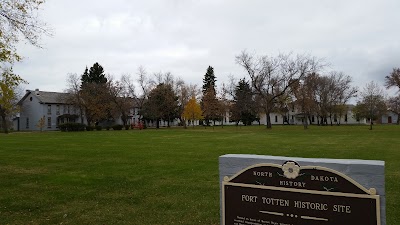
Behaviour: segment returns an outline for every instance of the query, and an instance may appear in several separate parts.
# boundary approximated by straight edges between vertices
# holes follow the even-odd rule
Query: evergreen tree
[[[97,62],[90,68],[89,72],[87,66],[81,78],[82,84],[89,83],[98,83],[96,84],[103,83],[107,83],[107,79],[105,76],[103,67]]]
[[[89,69],[86,67],[84,72],[81,77],[81,89],[79,92],[80,97],[84,104],[83,108],[86,113],[87,122],[89,126],[93,123],[99,122],[105,120],[113,119],[115,116],[113,111],[114,107],[111,100],[113,98],[110,94],[110,83],[105,76],[103,67],[97,62]]]
[[[205,119],[206,125],[209,125],[209,121],[213,119],[214,122],[220,118],[219,113],[219,109],[220,109],[218,100],[216,97],[216,92],[215,88],[216,78],[213,67],[209,66],[205,75],[204,74],[203,85],[203,95],[201,103],[201,105]]]
[[[234,102],[232,109],[232,119],[237,122],[242,121],[244,125],[251,125],[251,123],[257,119],[257,113],[256,102],[255,104],[253,93],[248,82],[244,79],[241,79],[236,87],[235,91]]]
[[[209,88],[213,88],[214,94],[215,92],[216,82],[216,78],[215,76],[213,67],[209,66],[203,80],[203,95],[207,92]]]

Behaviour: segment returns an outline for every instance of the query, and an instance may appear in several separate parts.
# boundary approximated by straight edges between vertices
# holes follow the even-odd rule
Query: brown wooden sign
[[[296,162],[289,161],[282,165],[270,164],[259,164],[249,167],[230,178],[226,177],[222,183],[222,197],[223,225],[330,225],[349,224],[372,225],[380,225],[380,210],[379,197],[374,189],[367,190],[355,181],[343,174],[328,168],[311,166],[300,167]]]

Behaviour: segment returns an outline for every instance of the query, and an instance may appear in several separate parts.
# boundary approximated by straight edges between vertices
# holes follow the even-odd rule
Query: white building
[[[20,131],[29,130],[40,130],[39,122],[43,117],[44,121],[44,125],[41,130],[58,130],[58,125],[63,123],[72,122],[81,122],[79,110],[71,105],[66,103],[66,100],[69,94],[68,93],[50,92],[39,91],[39,89],[33,90],[27,90],[23,98],[18,103],[20,110],[19,116],[18,116],[13,120],[14,130]]]
[[[380,124],[397,124],[397,122],[399,115],[392,111],[388,111],[385,115],[383,115],[380,122],[382,123]]]

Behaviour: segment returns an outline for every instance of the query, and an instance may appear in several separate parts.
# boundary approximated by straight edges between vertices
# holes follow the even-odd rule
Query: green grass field
[[[375,126],[371,132],[367,126],[346,126],[322,127],[312,126],[306,131],[300,126],[276,126],[270,131],[261,126],[254,127],[226,127],[186,129],[181,128],[116,131],[100,131],[69,133],[61,132],[43,132],[0,134],[0,224],[164,224],[219,224],[219,190],[218,157],[224,154],[252,154],[290,156],[297,157],[382,160],[386,161],[387,225],[400,224],[400,126]]]

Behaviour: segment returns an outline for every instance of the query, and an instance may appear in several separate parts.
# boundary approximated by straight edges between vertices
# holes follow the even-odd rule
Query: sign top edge
[[[296,161],[310,163],[325,163],[346,164],[357,164],[368,165],[385,166],[385,161],[377,160],[372,160],[350,159],[342,159],[320,158],[307,158],[295,157],[277,156],[265,155],[245,154],[228,154],[220,156],[219,155],[219,159],[232,158],[244,159],[269,160]]]

